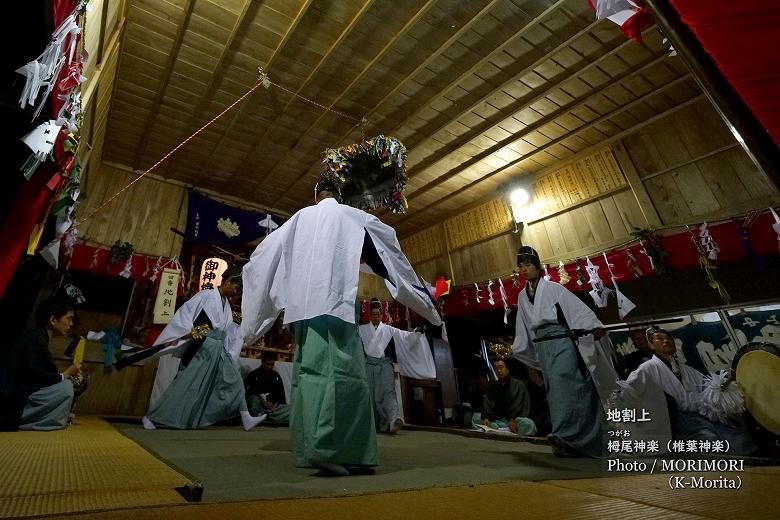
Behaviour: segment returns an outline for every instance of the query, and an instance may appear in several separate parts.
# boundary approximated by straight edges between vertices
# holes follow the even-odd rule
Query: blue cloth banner
[[[265,236],[283,223],[285,219],[269,213],[245,210],[228,205],[208,197],[192,189],[188,195],[188,215],[186,233],[188,237],[198,242],[214,245],[225,246],[244,244]]]

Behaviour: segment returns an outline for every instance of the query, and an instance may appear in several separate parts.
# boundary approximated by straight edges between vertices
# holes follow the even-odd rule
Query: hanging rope
[[[359,119],[339,111],[333,109],[295,92],[270,80],[267,73],[260,67],[258,70],[259,76],[258,80],[249,90],[221,112],[202,126],[170,151],[153,165],[128,184],[115,193],[109,198],[83,218],[75,222],[72,227],[74,229],[92,218],[102,210],[109,205],[118,197],[139,181],[158,167],[181,148],[211,125],[222,117],[249,96],[258,88],[262,86],[267,89],[272,85],[306,102],[351,121],[365,124],[365,118]]]

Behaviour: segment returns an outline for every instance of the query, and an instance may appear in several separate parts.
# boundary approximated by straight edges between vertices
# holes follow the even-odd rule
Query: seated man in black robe
[[[538,429],[531,417],[531,396],[524,382],[511,376],[506,361],[500,357],[491,361],[498,378],[491,386],[483,402],[481,415],[478,419],[478,414],[474,414],[475,424],[479,420],[482,425],[496,429],[508,428],[509,432],[525,435],[535,435]]]
[[[52,430],[65,428],[68,424],[74,393],[71,377],[80,375],[80,365],[72,365],[61,373],[55,365],[48,347],[52,337],[66,335],[73,324],[74,310],[73,304],[68,300],[51,298],[41,303],[36,313],[35,328],[0,352],[0,430],[11,431],[18,429],[31,430]]]
[[[282,378],[274,369],[275,359],[275,353],[266,351],[262,355],[261,366],[249,373],[245,380],[246,399],[250,414],[255,415],[268,414],[267,422],[287,423],[289,419],[289,409],[287,405]]]

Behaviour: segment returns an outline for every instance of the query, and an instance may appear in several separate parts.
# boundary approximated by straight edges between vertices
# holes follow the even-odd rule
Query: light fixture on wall
[[[526,220],[527,215],[531,198],[531,194],[527,188],[520,186],[513,186],[508,192],[508,197],[515,225],[515,232],[518,232],[517,224],[520,224]]]

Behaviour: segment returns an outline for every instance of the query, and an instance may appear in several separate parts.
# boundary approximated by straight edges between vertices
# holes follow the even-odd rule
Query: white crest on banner
[[[230,238],[240,235],[240,229],[237,223],[232,221],[227,218],[219,218],[217,221],[217,229]]]

